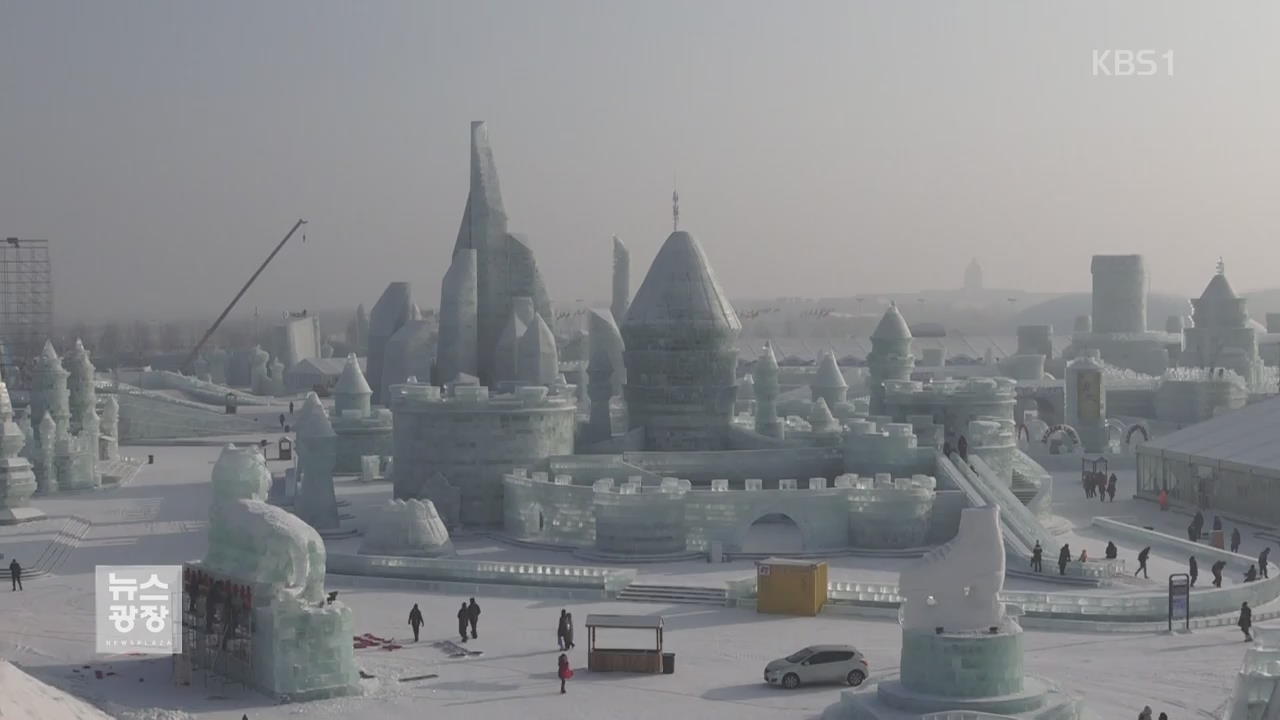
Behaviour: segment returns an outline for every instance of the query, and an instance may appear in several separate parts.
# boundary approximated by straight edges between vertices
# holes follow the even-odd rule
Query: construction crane
[[[301,226],[307,223],[306,219],[299,219],[286,235],[275,247],[218,317],[185,359],[180,368],[185,373],[190,372],[191,368],[201,349],[214,333],[259,276]]]

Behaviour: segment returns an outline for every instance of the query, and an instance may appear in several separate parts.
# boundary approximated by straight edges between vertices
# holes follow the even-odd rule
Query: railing
[[[615,593],[630,584],[636,577],[636,570],[598,567],[528,563],[498,562],[385,556],[329,554],[327,560],[327,570],[335,574],[358,575],[433,581],[585,589],[597,589],[607,593]]]

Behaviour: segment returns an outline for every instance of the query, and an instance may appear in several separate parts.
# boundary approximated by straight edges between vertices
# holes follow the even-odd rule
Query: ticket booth
[[[757,611],[761,613],[814,616],[819,613],[827,598],[828,568],[825,562],[800,559],[770,558],[756,562],[757,574]]]
[[[288,437],[282,437],[278,444],[278,460],[292,460],[293,452],[293,443]]]
[[[237,414],[238,402],[234,393],[228,392],[225,396],[225,414]]]
[[[615,671],[639,673],[664,673],[663,632],[663,620],[661,616],[603,615],[592,614],[587,616],[586,625],[588,632],[588,669],[593,672],[604,672]],[[629,647],[600,647],[596,639],[600,630],[627,631],[631,638],[647,635],[651,640],[643,647],[638,647],[634,640],[629,641]]]

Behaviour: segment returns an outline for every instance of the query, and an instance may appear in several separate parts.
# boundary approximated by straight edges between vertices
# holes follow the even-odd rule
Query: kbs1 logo
[[[1170,77],[1174,76],[1174,50],[1167,50],[1162,52],[1154,49],[1128,50],[1118,49],[1094,50],[1092,56],[1092,74],[1096,77],[1145,77],[1163,75]]]

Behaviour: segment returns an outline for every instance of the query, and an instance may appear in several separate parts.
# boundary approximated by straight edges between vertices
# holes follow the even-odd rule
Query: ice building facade
[[[343,602],[327,600],[324,585],[326,558],[325,544],[316,530],[297,517],[265,502],[271,476],[261,455],[255,449],[226,446],[213,467],[209,528],[209,550],[204,560],[184,566],[185,599],[202,621],[183,632],[183,654],[198,665],[209,661],[228,635],[248,643],[238,645],[246,655],[240,666],[249,668],[249,676],[244,678],[253,687],[276,698],[298,701],[349,694],[359,691],[354,658],[352,612]]]
[[[1088,350],[1098,350],[1103,360],[1110,365],[1149,375],[1160,375],[1172,364],[1182,345],[1182,336],[1149,330],[1147,326],[1147,296],[1149,280],[1144,258],[1140,255],[1094,255],[1091,262],[1092,286],[1092,314],[1078,321],[1069,347],[1063,351],[1067,360]]]
[[[100,451],[100,423],[96,408],[97,400],[94,385],[94,370],[87,351],[78,340],[68,359],[71,370],[65,369],[51,342],[47,342],[41,355],[37,358],[30,404],[30,415],[34,430],[35,447],[29,452],[35,469],[38,492],[42,494],[98,488],[101,479],[97,467]]]
[[[1227,279],[1222,267],[1212,278],[1199,298],[1191,301],[1193,307],[1192,326],[1184,330],[1185,346],[1181,355],[1181,365],[1206,369],[1222,368],[1233,372],[1250,384],[1261,379],[1263,364],[1259,353],[1257,332],[1249,323],[1246,300],[1237,296]]]

